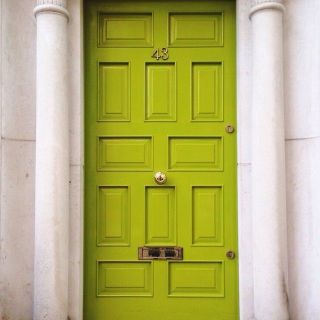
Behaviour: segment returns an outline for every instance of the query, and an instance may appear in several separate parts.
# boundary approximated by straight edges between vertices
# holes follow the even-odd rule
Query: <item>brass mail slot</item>
[[[139,260],[153,260],[157,259],[164,260],[182,260],[183,258],[183,248],[181,247],[139,247],[138,250],[138,254]]]

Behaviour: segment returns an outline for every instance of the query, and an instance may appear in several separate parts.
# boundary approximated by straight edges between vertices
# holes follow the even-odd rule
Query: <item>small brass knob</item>
[[[236,255],[234,251],[230,250],[226,253],[226,257],[231,260],[235,259]]]
[[[166,173],[161,172],[157,172],[156,174],[155,172],[154,178],[155,182],[160,185],[165,184],[167,180],[167,178],[165,174]]]
[[[229,125],[226,126],[225,129],[227,133],[233,133],[235,129],[234,128],[233,126],[229,124]]]

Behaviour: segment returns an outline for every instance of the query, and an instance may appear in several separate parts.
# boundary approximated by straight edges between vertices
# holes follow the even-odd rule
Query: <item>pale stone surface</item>
[[[285,320],[289,319],[288,311],[286,275],[287,271],[286,250],[286,227],[285,223],[286,211],[285,182],[285,171],[284,120],[283,66],[283,14],[281,8],[257,10],[251,17],[252,23],[253,65],[252,70],[252,197],[253,235],[254,317],[258,320]]]
[[[285,63],[286,79],[285,77],[286,91],[286,137],[289,139],[315,137],[320,136],[320,109],[319,105],[320,101],[320,92],[319,88],[320,74],[320,38],[319,34],[320,26],[320,21],[319,17],[320,11],[320,1],[316,0],[308,0],[307,5],[305,0],[296,0],[292,1],[288,1],[288,6],[286,11],[285,44],[285,50],[286,56]]]
[[[320,192],[319,188],[320,174],[320,138],[313,139],[293,140],[287,142],[287,179],[289,188],[287,192],[288,206],[288,220],[289,224],[288,229],[289,257],[289,290],[291,320],[318,320],[320,315],[320,305],[319,301],[320,291],[320,279],[319,275],[320,261]]]
[[[289,283],[289,290],[290,312],[292,320],[318,320],[320,316],[320,306],[319,302],[320,290],[320,279],[319,275],[320,263],[320,189],[319,185],[320,177],[320,92],[319,88],[320,80],[320,37],[318,36],[320,28],[320,2],[316,0],[309,0],[307,6],[304,0],[288,1],[286,13],[285,44],[286,59],[285,64],[286,112],[287,126],[286,130],[287,146],[287,180],[288,226]]]
[[[58,319],[65,320],[68,315],[68,276],[69,254],[69,138],[68,79],[68,67],[67,60],[68,50],[67,24],[68,20],[66,15],[52,12],[50,8],[46,12],[42,11],[36,14],[37,24],[37,130],[36,157],[35,222],[35,250],[34,309],[33,320],[54,320]]]
[[[70,18],[68,26],[68,33],[69,39],[73,39],[69,43],[68,62],[70,78],[69,93],[70,115],[70,165],[83,165],[84,135],[84,90],[83,85],[84,81],[83,66],[83,28],[82,5],[82,0],[75,0],[69,2],[68,10],[70,14]]]
[[[69,233],[70,235],[69,242],[69,308],[68,314],[71,320],[82,320],[83,302],[83,200],[83,166],[71,166],[70,173],[70,206]]]
[[[34,230],[34,185],[35,131],[35,66],[36,62],[35,49],[35,23],[32,12],[34,4],[33,0],[23,1],[0,1],[1,9],[1,108],[1,131],[0,204],[0,319],[28,320],[32,318],[33,290]]]
[[[1,194],[0,239],[0,319],[28,320],[32,318],[33,284],[34,229],[34,163],[35,143],[33,142],[2,140]]]
[[[34,18],[33,14],[34,0],[26,0],[22,1],[2,1],[2,25],[3,31],[1,56],[2,62],[2,134],[6,137],[13,139],[31,140],[35,140],[35,100],[36,44],[36,31]]]
[[[65,0],[37,0],[37,4],[38,6],[41,5],[46,5],[50,4],[60,6],[66,8],[67,6],[67,1]]]
[[[283,4],[283,0],[252,0],[251,2],[252,6],[254,6],[260,4],[271,2],[272,3],[278,3]]]
[[[80,0],[69,1],[68,10],[70,14],[68,36],[73,40],[69,42],[69,59],[68,63],[70,72],[70,93],[69,97],[70,109],[70,162],[71,166],[70,171],[70,198],[69,249],[69,299],[68,314],[71,320],[82,320],[83,304],[83,227],[83,171],[84,129],[83,127],[84,119],[83,68],[83,32],[82,1]]]
[[[319,219],[320,143],[318,137],[320,133],[320,110],[319,106],[320,60],[320,37],[316,36],[319,30],[319,0],[286,0],[285,47],[286,131],[287,140],[287,187],[289,239],[289,291],[291,320],[319,320],[319,303],[320,287],[318,273],[320,266]],[[24,175],[34,170],[34,142],[2,140],[1,192],[0,233],[1,244],[0,277],[0,318],[6,316],[15,320],[32,320],[33,235],[34,177]],[[2,2],[3,30],[5,34],[1,41],[2,75],[2,136],[12,139],[33,140],[35,135],[35,37],[35,21],[32,15],[35,0],[11,0]],[[250,0],[237,0],[238,62],[238,185],[240,277],[240,306],[241,320],[253,320],[253,301],[252,260],[259,252],[252,252],[252,221],[250,205],[251,193],[251,152],[250,145],[251,123],[251,105],[248,97],[251,93],[252,80],[251,73],[251,41],[248,16]],[[82,179],[83,149],[83,108],[82,67],[81,0],[69,1],[70,20],[69,25],[70,49],[68,70],[72,78],[69,86],[71,159],[70,191],[69,266],[69,298],[68,315],[74,320],[82,320],[82,221],[83,183]],[[271,270],[267,270],[261,277],[266,283]],[[265,128],[259,124],[251,134]],[[45,0],[46,4],[53,4],[54,0]],[[267,108],[261,114],[265,119]],[[255,320],[264,320],[256,314]],[[267,50],[262,55],[265,61]]]
[[[253,319],[254,310],[253,301],[254,303],[253,280],[253,261],[252,240],[253,236],[252,233],[251,196],[251,164],[238,164],[238,191],[239,195],[238,208],[238,222],[239,260],[239,289],[240,319],[246,320]]]
[[[283,2],[283,0],[252,0],[252,6],[259,4],[268,3],[278,3],[282,4]]]
[[[251,0],[241,0],[237,2],[237,38],[242,40],[237,42],[237,136],[238,152],[237,156],[238,164],[238,235],[239,257],[239,296],[240,318],[246,320],[253,319],[254,308],[253,307],[253,278],[252,255],[252,224],[251,197],[251,102],[251,63],[252,59],[251,52],[252,52],[251,25],[248,15],[250,8]]]
[[[248,13],[250,9],[250,0],[241,0],[237,2],[237,39],[242,39],[237,41],[237,125],[238,151],[237,155],[238,163],[242,163],[247,164],[251,162],[251,150],[250,146],[251,132],[251,89],[252,77],[251,79],[252,71],[252,49],[251,24],[248,18]]]

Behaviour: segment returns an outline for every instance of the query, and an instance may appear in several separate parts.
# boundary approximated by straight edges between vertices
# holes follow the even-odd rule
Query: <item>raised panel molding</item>
[[[223,121],[223,70],[221,62],[194,62],[192,65],[192,121]]]
[[[189,13],[169,13],[169,45],[172,47],[206,47],[223,46],[223,12],[201,13]]]
[[[219,261],[210,262],[204,261],[184,261],[180,262],[168,262],[168,293],[169,297],[224,297],[224,267],[223,262]]]
[[[169,165],[169,170],[176,171],[223,171],[223,137],[181,137],[169,137],[168,146],[169,144],[169,157],[168,161]]]
[[[145,218],[146,222],[146,244],[151,245],[157,245],[168,244],[175,245],[176,233],[176,212],[175,187],[146,187],[145,196],[145,210],[146,214]]]
[[[130,212],[129,191],[127,186],[100,186],[98,189],[98,198],[97,221],[97,244],[100,246],[128,246],[130,243]]]
[[[101,62],[99,65],[99,80],[98,93],[99,97],[98,120],[103,121],[130,121],[130,84],[129,63],[117,63]]]
[[[99,47],[149,47],[153,46],[153,20],[152,13],[99,13]]]
[[[151,121],[176,121],[176,86],[175,63],[146,63],[146,102],[145,119]]]
[[[223,188],[220,186],[192,186],[192,244],[196,246],[223,246]]]
[[[117,137],[114,136],[110,137],[98,137],[98,171],[149,171],[153,170],[153,145],[151,137]]]
[[[97,261],[97,277],[98,275],[97,284],[98,282],[97,295],[100,297],[116,296],[120,297],[131,296],[153,296],[153,267],[152,262],[126,261]]]

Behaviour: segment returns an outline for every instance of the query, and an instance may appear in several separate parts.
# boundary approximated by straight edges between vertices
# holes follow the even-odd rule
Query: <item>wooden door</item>
[[[86,56],[86,83],[85,240],[85,320],[145,320],[149,319],[178,320],[233,320],[238,318],[237,260],[226,257],[227,251],[237,252],[236,193],[236,134],[231,130],[235,125],[235,3],[231,1],[88,1],[85,8]],[[138,247],[183,247],[183,260],[138,260]],[[156,172],[163,172],[168,180],[163,184],[157,184],[153,177]]]

